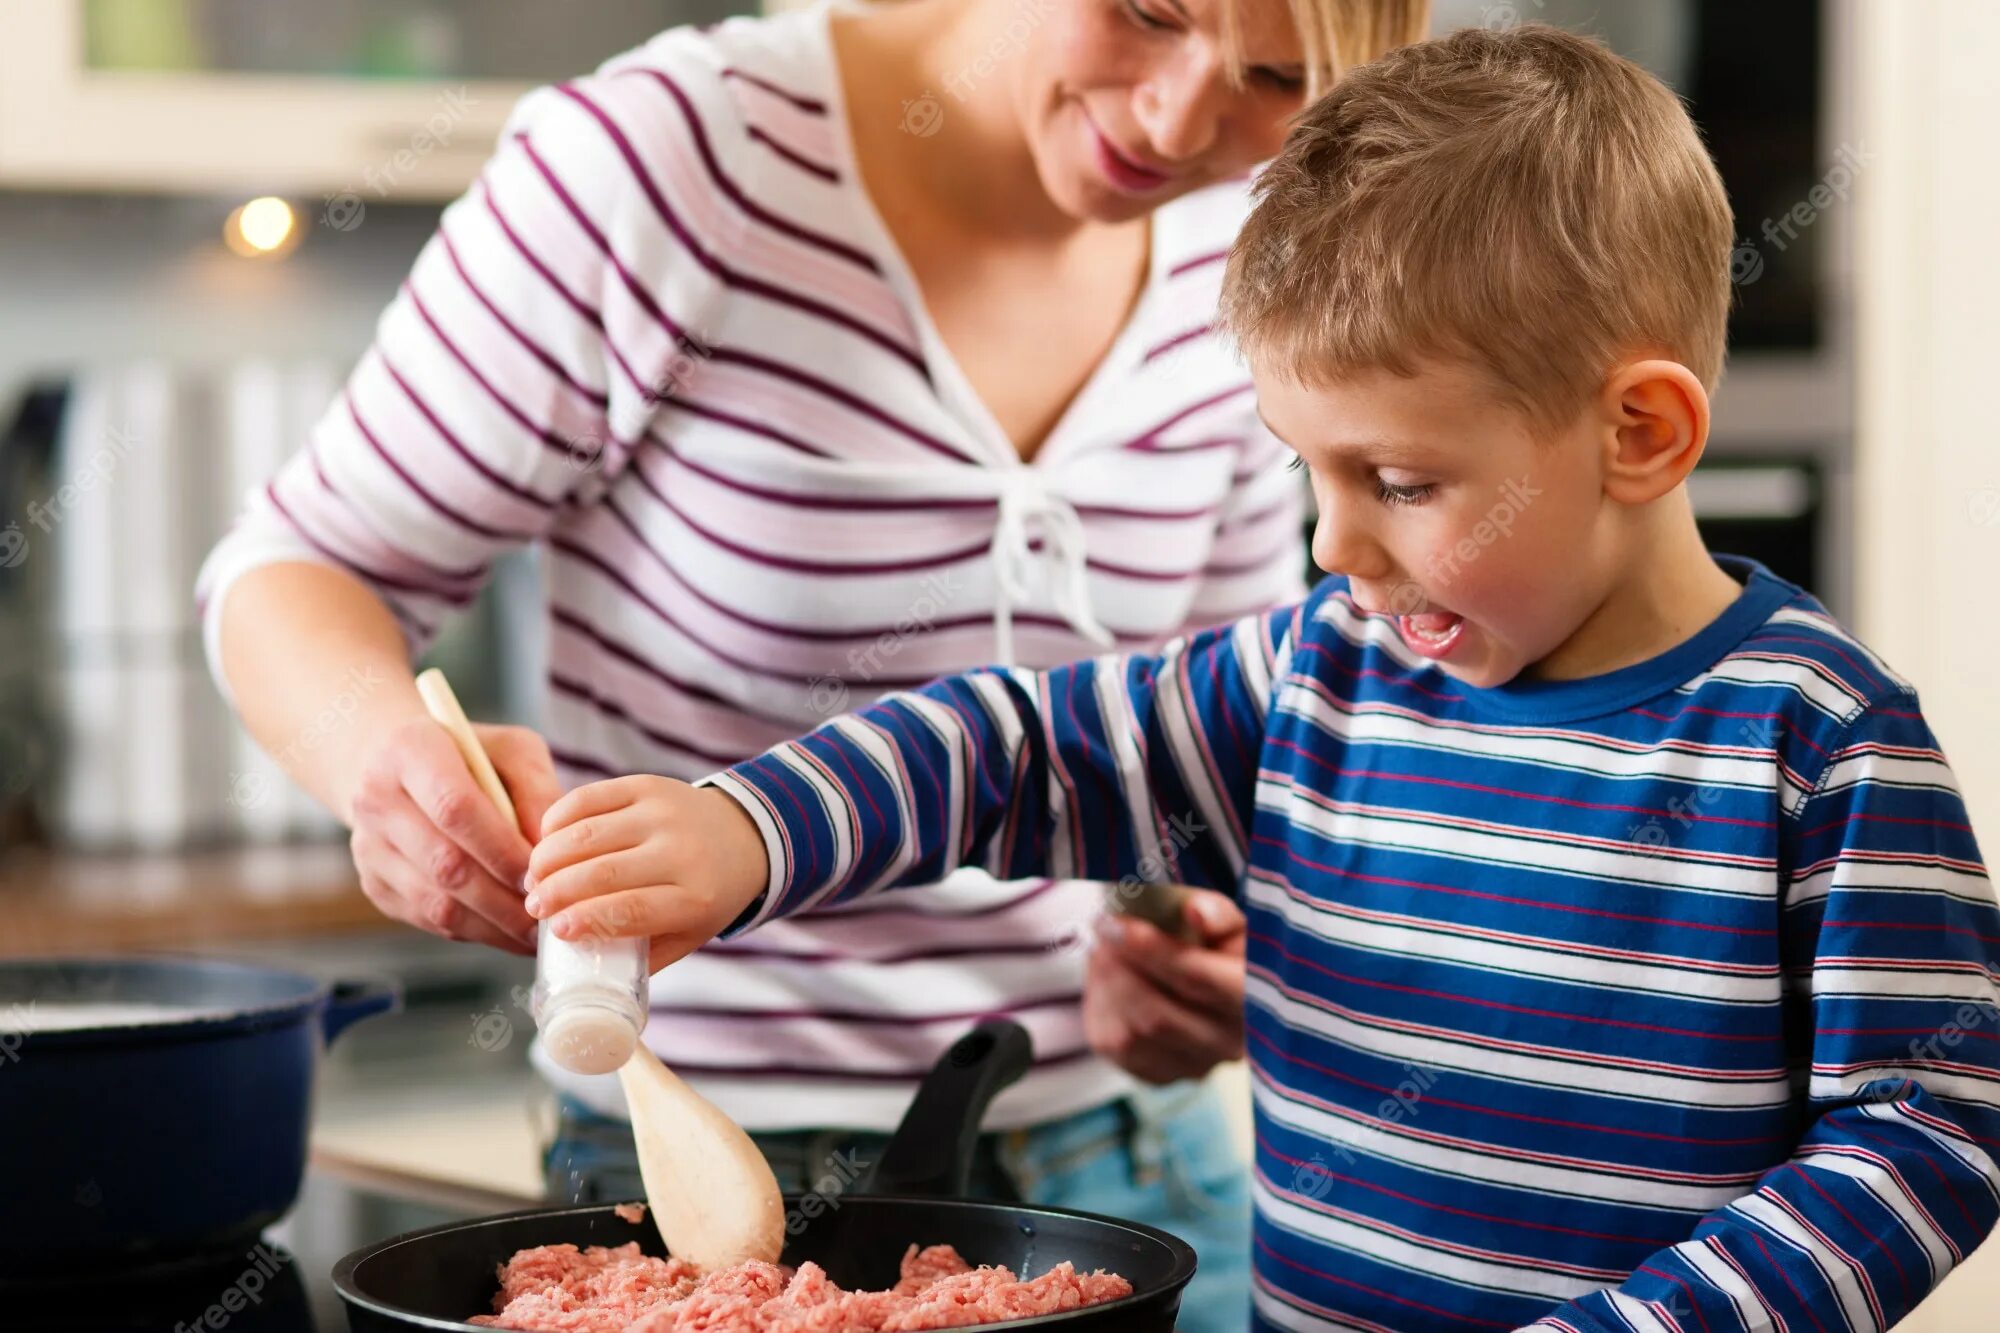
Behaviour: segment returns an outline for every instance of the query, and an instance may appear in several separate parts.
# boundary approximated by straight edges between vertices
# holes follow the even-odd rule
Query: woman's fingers
[[[514,954],[533,955],[533,937],[516,937],[455,899],[423,884],[421,875],[398,854],[384,845],[371,845],[357,848],[357,866],[362,867],[361,881],[364,893],[384,915],[450,939],[483,944]]]
[[[480,866],[496,882],[517,886],[526,871],[530,846],[518,827],[512,825],[479,787],[449,734],[440,726],[425,719],[427,725],[410,728],[404,739],[408,748],[400,768],[401,785],[430,825]]]
[[[1197,890],[1189,895],[1183,906],[1184,917],[1201,941],[1212,949],[1231,948],[1240,953],[1247,933],[1247,919],[1240,906],[1230,896],[1210,890]]]
[[[496,880],[485,866],[431,823],[414,799],[404,790],[373,791],[358,806],[354,848],[357,864],[368,870],[367,860],[387,862],[390,868],[377,872],[425,909],[405,918],[422,928],[455,938],[434,924],[434,918],[452,918],[457,914],[435,899],[440,898],[461,904],[467,913],[486,919],[501,935],[531,946],[536,928],[513,881]]]
[[[1155,985],[1189,1004],[1221,1013],[1232,1013],[1240,1018],[1244,991],[1244,960],[1241,952],[1178,942],[1146,922],[1130,918],[1107,918],[1101,948],[1117,956],[1126,966],[1143,974]]]
[[[545,812],[563,795],[547,742],[535,731],[524,727],[477,724],[474,728],[515,807],[519,829],[531,844],[539,839]]]
[[[1088,966],[1084,1011],[1085,1033],[1093,1049],[1144,1081],[1160,1083],[1201,1076],[1215,1064],[1242,1054],[1241,1022],[1228,1021],[1208,1012],[1188,1007],[1162,992],[1149,978],[1104,949],[1093,952]]]
[[[526,886],[543,904],[564,897],[559,891],[553,898],[545,890],[546,882],[558,873],[594,858],[636,847],[654,831],[640,806],[628,805],[606,813],[566,823],[546,834],[531,852]]]

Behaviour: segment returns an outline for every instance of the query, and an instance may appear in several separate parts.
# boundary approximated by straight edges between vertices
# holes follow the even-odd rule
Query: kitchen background
[[[272,959],[320,974],[389,973],[405,987],[405,1014],[355,1029],[328,1060],[307,1200],[277,1234],[304,1256],[451,1210],[489,1210],[540,1196],[533,1145],[547,1111],[528,1072],[521,960],[386,927],[352,885],[339,829],[241,735],[208,682],[190,590],[197,564],[248,488],[299,445],[452,195],[468,182],[524,88],[586,69],[663,27],[756,8],[725,0],[0,0],[0,563],[0,956],[157,947]],[[1922,688],[1981,828],[2000,829],[2000,702],[1986,685],[1995,653],[1993,578],[2000,570],[2000,471],[1984,403],[2000,289],[1990,245],[2000,193],[1993,149],[2000,9],[1984,0],[1438,0],[1439,27],[1543,20],[1598,33],[1688,96],[1729,183],[1743,240],[1731,262],[1740,298],[1710,456],[1694,480],[1697,507],[1716,547],[1755,555],[1815,591]],[[526,555],[435,651],[475,715],[533,722],[540,646],[506,590],[537,578]],[[1980,1274],[1968,1273],[1910,1322],[1909,1328],[1962,1327],[1949,1312]]]

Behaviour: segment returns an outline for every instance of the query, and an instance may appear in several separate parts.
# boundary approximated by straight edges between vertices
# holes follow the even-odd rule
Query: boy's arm
[[[1232,890],[1246,863],[1253,792],[1272,682],[1281,674],[1301,608],[1289,607],[1173,642],[1160,655],[1106,656],[1045,672],[991,667],[894,695],[704,781],[734,796],[756,823],[769,858],[770,877],[762,900],[730,929],[733,934],[768,919],[901,885],[937,882],[957,866],[980,866],[1002,879],[1044,874],[1106,880],[1174,881]]]
[[[1531,1327],[1536,1330],[1880,1330],[1895,1324],[1987,1236],[2000,1210],[2000,999],[2000,915],[1950,770],[1910,697],[1872,707],[1851,725],[1788,833],[1784,929],[1789,973],[1796,970],[1800,1027],[1810,1026],[1810,1123],[1790,1160],[1764,1175],[1755,1190],[1701,1220],[1690,1240],[1649,1256],[1626,1283],[1572,1300]]]

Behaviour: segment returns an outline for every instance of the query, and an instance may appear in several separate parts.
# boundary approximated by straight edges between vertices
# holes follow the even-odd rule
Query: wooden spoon
[[[776,1262],[783,1247],[785,1220],[782,1196],[773,1173],[758,1147],[743,1129],[664,1066],[641,1042],[619,1071],[634,1134],[640,1170],[651,1216],[670,1254],[707,1271],[751,1260]],[[490,760],[441,672],[434,668],[420,674],[415,684],[431,716],[451,735],[479,786],[511,823],[518,823],[515,810]]]

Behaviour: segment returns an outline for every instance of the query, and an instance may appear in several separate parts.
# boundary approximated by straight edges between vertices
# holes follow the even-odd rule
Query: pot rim
[[[185,1004],[197,1013],[170,1020],[80,1028],[17,1030],[15,1052],[126,1044],[137,1041],[154,1046],[262,1031],[307,1022],[316,1009],[325,1005],[338,984],[295,971],[231,959],[163,951],[120,954],[79,954],[0,960],[0,1032],[5,1032],[7,1007],[24,1001],[8,998],[8,977],[81,969],[103,969],[127,974],[151,972],[223,979],[258,979],[294,990],[292,995],[249,1003]],[[157,999],[154,1003],[177,1003],[170,999]],[[24,1002],[31,1004],[38,999],[30,994]]]

